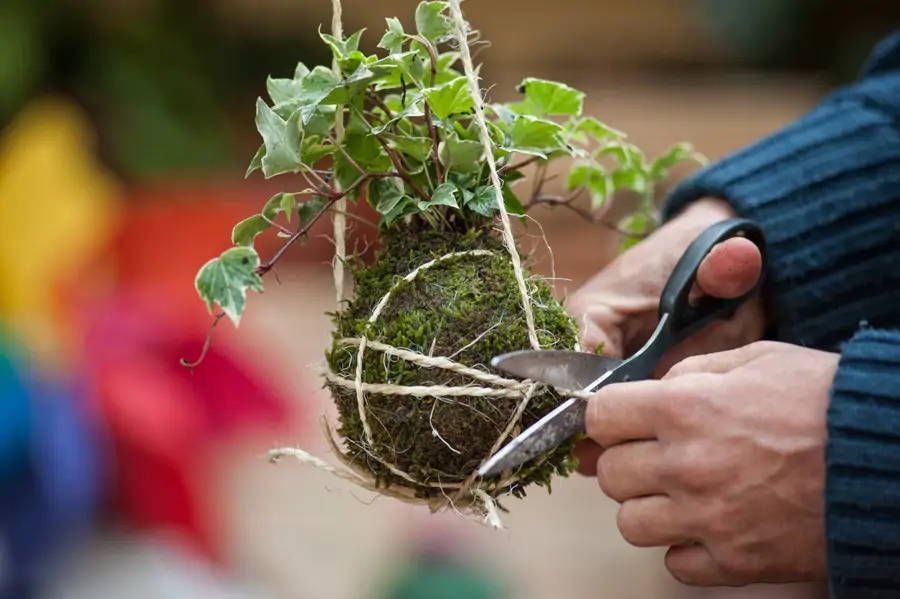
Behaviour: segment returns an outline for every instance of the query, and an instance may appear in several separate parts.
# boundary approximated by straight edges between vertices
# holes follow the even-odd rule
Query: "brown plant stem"
[[[500,168],[498,172],[501,176],[506,173],[512,170],[517,170],[529,165],[541,159],[541,157],[537,156],[532,156],[526,159],[514,164],[510,164]]]
[[[328,200],[318,212],[301,228],[292,234],[270,260],[256,268],[256,273],[261,276],[269,272],[282,257],[289,247],[306,235],[319,219],[325,213],[337,202],[353,192],[370,179],[377,178],[404,177],[403,173],[364,173],[343,191],[321,196]]]

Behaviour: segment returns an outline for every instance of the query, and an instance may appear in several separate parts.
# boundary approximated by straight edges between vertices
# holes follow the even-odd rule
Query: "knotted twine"
[[[379,486],[370,472],[355,463],[339,449],[330,425],[324,417],[320,420],[327,440],[338,459],[348,470],[341,470],[299,448],[279,448],[269,452],[270,462],[288,455],[371,491],[413,504],[428,504],[432,512],[450,507],[456,510],[469,509],[479,512],[486,523],[498,529],[503,527],[494,499],[489,492],[507,488],[518,480],[517,473],[505,472],[499,481],[489,485],[480,481],[476,470],[461,483],[443,483],[418,480],[373,452],[374,440],[366,409],[366,393],[420,397],[501,397],[519,399],[516,410],[484,460],[494,454],[511,434],[516,434],[523,414],[530,400],[541,385],[535,382],[509,379],[458,363],[447,357],[436,357],[370,340],[363,336],[338,340],[340,344],[357,348],[355,379],[348,379],[326,369],[323,374],[329,383],[355,390],[358,410],[367,446],[363,448],[369,456],[381,463],[395,475],[417,486],[439,488],[444,496],[431,499],[416,497],[414,488],[396,485]],[[510,256],[525,315],[529,341],[533,349],[541,349],[535,326],[532,304],[503,196],[502,185],[494,157],[483,108],[483,102],[468,43],[470,33],[458,0],[450,0],[449,5],[465,74],[473,101],[474,115],[484,149],[500,217],[504,244]],[[444,369],[468,376],[481,385],[459,386],[410,386],[364,383],[362,377],[364,352],[367,348],[428,368]],[[400,285],[413,281],[422,272],[451,260],[473,256],[494,254],[486,249],[448,253],[419,266],[396,283],[379,301],[368,321],[371,325],[377,320]],[[336,255],[332,264],[339,307],[343,300],[346,219],[344,213],[345,200],[341,200],[334,217]],[[332,36],[342,40],[341,0],[332,0],[333,8]],[[587,399],[590,395],[582,391],[560,389],[565,395]],[[337,117],[338,135],[343,131],[340,110]],[[433,434],[440,439],[439,433],[433,429]]]

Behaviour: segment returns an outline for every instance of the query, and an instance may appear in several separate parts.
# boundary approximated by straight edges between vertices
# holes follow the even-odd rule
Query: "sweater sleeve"
[[[825,504],[829,578],[833,595],[839,599],[900,597],[900,331],[862,329],[844,347],[832,389],[828,420],[829,441],[826,451],[826,477]]]
[[[882,42],[872,54],[859,81],[834,92],[803,117],[783,129],[707,167],[674,188],[663,207],[664,218],[670,218],[689,202],[705,197],[716,197],[729,202],[738,213],[759,223],[767,234],[770,259],[766,287],[774,339],[834,351],[840,342],[850,338],[864,319],[874,327],[900,327],[900,178],[900,32]]]

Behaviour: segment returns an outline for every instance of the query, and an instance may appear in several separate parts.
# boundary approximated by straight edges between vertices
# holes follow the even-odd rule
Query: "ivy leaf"
[[[395,178],[379,178],[371,181],[368,188],[368,200],[370,204],[378,213],[384,215],[390,213],[400,203],[404,196],[404,189],[402,183]]]
[[[446,181],[435,189],[429,201],[419,201],[419,206],[423,209],[437,205],[444,205],[458,208],[457,197],[456,199],[457,190],[456,186]]]
[[[316,106],[342,83],[340,79],[331,69],[318,65],[300,80],[300,93],[292,98],[276,104],[272,109],[280,116],[285,119],[299,109],[310,106]]]
[[[227,250],[218,257],[207,262],[199,271],[195,279],[195,288],[206,304],[211,314],[216,303],[237,328],[246,305],[247,290],[262,292],[262,280],[255,270],[261,261],[254,249],[247,247],[235,247]]]
[[[597,169],[594,165],[584,164],[576,164],[571,170],[567,179],[567,190],[572,191],[581,187],[586,186],[592,175]]]
[[[651,219],[647,213],[643,212],[636,212],[623,218],[618,224],[619,229],[632,235],[645,235],[651,230],[652,226]]]
[[[262,214],[256,214],[240,222],[234,226],[232,233],[232,242],[238,246],[243,246],[252,247],[256,236],[267,230],[271,225]]]
[[[441,143],[439,147],[439,156],[443,159],[446,155],[446,169],[453,172],[466,173],[478,172],[481,167],[480,160],[484,153],[484,147],[482,143],[477,141],[461,140],[454,136],[450,136],[446,141]]]
[[[427,161],[432,151],[432,140],[426,137],[416,136],[390,135],[386,134],[382,136],[387,140],[389,146],[414,159],[419,162],[423,162]]]
[[[300,219],[301,226],[307,226],[312,219],[321,212],[325,205],[324,200],[320,197],[314,197],[299,204],[297,208]]]
[[[630,189],[639,193],[645,193],[649,188],[649,180],[646,172],[639,168],[621,167],[614,171],[611,176],[613,185],[615,189]]]
[[[475,192],[470,192],[464,193],[466,207],[485,217],[490,218],[499,210],[499,206],[496,200],[496,193],[492,185],[486,185],[477,188]],[[504,201],[504,205],[509,213],[518,216],[522,216],[526,213],[524,207],[510,188],[508,184],[504,184],[502,189]]]
[[[300,114],[296,113],[287,121],[278,116],[260,97],[257,102],[256,119],[256,125],[264,143],[265,155],[261,157],[260,164],[265,177],[269,178],[278,174],[297,171],[302,164],[300,152],[300,131],[298,126]]]
[[[451,19],[443,13],[448,7],[448,3],[444,1],[422,1],[418,6],[415,13],[415,21],[417,30],[419,35],[430,42],[434,42],[448,35],[453,30],[453,23]]]
[[[646,161],[643,152],[635,145],[616,140],[612,142],[600,149],[595,153],[595,157],[600,157],[606,155],[610,155],[614,156],[621,166],[628,168],[644,168]]]
[[[601,141],[609,139],[621,140],[627,137],[625,133],[611,127],[594,117],[586,117],[579,120],[574,128],[574,132],[585,133],[592,136],[596,140]]]
[[[301,94],[303,90],[301,81],[294,79],[280,78],[276,79],[269,76],[266,82],[267,91],[273,103],[277,104],[289,101],[295,98]]]
[[[316,104],[329,95],[341,82],[339,77],[331,70],[321,65],[317,65],[301,82],[302,94],[299,100],[302,104]]]
[[[310,136],[303,139],[301,146],[301,161],[306,165],[311,166],[326,156],[333,154],[337,148],[330,143],[324,144],[320,142],[318,136]]]
[[[526,178],[526,175],[520,170],[511,170],[503,175],[502,180],[507,183],[512,183],[519,180]]]
[[[650,166],[649,173],[650,178],[656,181],[664,179],[668,174],[670,169],[679,162],[696,161],[701,165],[705,165],[706,161],[705,157],[698,153],[696,153],[691,145],[686,143],[679,143],[669,148],[666,152],[655,159]]]
[[[343,141],[343,151],[336,151],[334,161],[334,175],[341,187],[345,190],[360,178],[361,174],[347,158],[347,154],[361,168],[369,172],[384,172],[392,169],[392,164],[375,137],[368,134],[347,134]],[[361,190],[358,188],[348,196],[355,199]]]
[[[343,152],[337,151],[334,156],[334,161],[333,168],[334,178],[342,189],[347,189],[359,179],[360,175],[359,171],[349,162]],[[348,195],[351,199],[355,199],[359,193],[358,189]]]
[[[263,208],[261,213],[264,218],[274,222],[280,212],[284,211],[289,213],[294,208],[286,209],[284,204],[288,203],[292,206],[295,205],[295,199],[294,194],[284,193],[279,193],[272,196],[266,203]]]
[[[386,19],[388,29],[377,46],[386,50],[393,55],[401,52],[405,36],[404,30],[400,21],[396,18],[391,17]]]
[[[354,52],[358,51],[359,44],[361,36],[365,30],[365,28],[357,31],[347,38],[343,40],[339,40],[331,35],[322,32],[320,27],[319,34],[320,38],[330,47],[335,57],[339,59],[344,58]]]
[[[335,86],[324,96],[314,104],[302,108],[307,111],[317,104],[347,104],[364,92],[373,81],[378,78],[378,74],[369,69],[366,64],[360,64],[358,68],[351,75],[340,82]]]
[[[262,159],[265,155],[266,151],[265,145],[263,143],[252,158],[244,177],[247,178],[256,170],[261,169],[262,165]]]
[[[524,219],[525,212],[525,208],[509,184],[505,183],[502,188],[504,203],[508,213],[514,216],[523,217]]]
[[[302,130],[304,135],[325,136],[334,128],[336,107],[329,105],[318,105],[304,111],[301,108],[301,114]]]
[[[370,65],[370,68],[376,68],[387,69],[384,77],[380,78],[375,85],[377,90],[394,89],[404,86],[418,86],[426,72],[426,64],[418,52],[413,50],[402,53],[390,55]]]
[[[461,58],[461,53],[456,51],[448,51],[438,55],[437,60],[437,69],[439,73],[447,70]]]
[[[583,107],[584,93],[564,84],[543,79],[533,78],[527,78],[519,84],[518,89],[525,94],[525,101],[514,106],[518,110],[534,116],[562,115],[575,117],[581,114]]]
[[[413,200],[407,197],[403,197],[399,203],[389,212],[382,217],[382,224],[386,226],[390,225],[395,221],[409,215],[419,212],[419,207]]]
[[[492,104],[485,106],[486,111],[493,113],[499,120],[500,128],[506,133],[508,133],[519,115],[508,107],[508,106],[500,104]]]
[[[622,231],[628,234],[622,241],[619,250],[623,252],[636,245],[651,232],[653,225],[652,220],[648,214],[643,212],[637,212],[622,219],[618,224],[618,228]]]
[[[581,188],[587,189],[591,198],[591,206],[592,210],[596,210],[602,207],[609,195],[611,186],[609,180],[601,167],[595,164],[577,164],[570,171],[567,181],[566,186],[569,191]]]
[[[392,164],[375,136],[367,133],[365,134],[350,134],[346,135],[343,141],[343,148],[360,167],[371,172],[391,171]]]
[[[298,62],[294,72],[293,78],[274,78],[270,76],[266,80],[267,91],[274,105],[276,105],[293,100],[304,93],[304,84],[303,80],[309,75],[310,71],[303,62]],[[280,115],[285,118],[290,115]]]
[[[442,85],[423,90],[423,94],[434,115],[443,120],[447,119],[451,114],[466,113],[472,110],[474,105],[468,86],[466,77],[458,77]]]
[[[373,128],[372,133],[375,135],[380,135],[386,131],[396,123],[408,119],[424,116],[423,104],[424,100],[421,95],[417,94],[407,98],[407,105],[398,112],[395,112],[393,117],[383,124],[377,127]]]
[[[367,66],[378,58],[376,56],[368,57],[360,51],[352,51],[345,57],[336,59],[342,73],[354,73],[361,66]]]
[[[463,194],[465,207],[485,217],[489,218],[493,216],[496,205],[493,188],[489,186],[481,186],[474,192],[464,189]]]
[[[290,223],[292,218],[292,213],[296,210],[297,204],[295,195],[293,194],[283,193],[285,194],[281,194],[280,210],[285,213],[286,220]]]
[[[513,124],[509,133],[510,145],[506,149],[517,152],[535,155],[547,159],[547,154],[561,147],[562,143],[558,135],[564,131],[562,126],[554,122],[529,115],[518,115]]]

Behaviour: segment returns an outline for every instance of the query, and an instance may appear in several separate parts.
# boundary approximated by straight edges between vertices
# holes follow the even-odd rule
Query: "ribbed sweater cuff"
[[[825,491],[826,525],[830,582],[834,596],[838,599],[900,596],[900,331],[862,330],[845,345],[833,386],[828,418],[827,469]]]
[[[884,298],[900,293],[900,276],[892,276],[900,256],[900,134],[899,123],[900,73],[893,72],[868,79],[836,93],[798,121],[690,177],[672,191],[662,210],[668,220],[688,203],[707,196],[727,200],[739,214],[759,222],[768,238],[770,261],[767,289],[775,339],[831,350],[854,333],[863,314],[875,323],[886,310],[893,312],[897,308]]]

